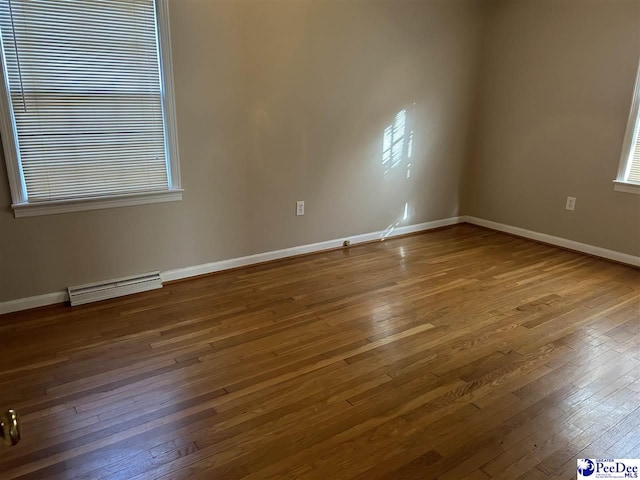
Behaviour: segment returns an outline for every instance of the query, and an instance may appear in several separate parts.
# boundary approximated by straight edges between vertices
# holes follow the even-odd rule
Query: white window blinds
[[[0,0],[0,21],[4,65],[14,120],[20,168],[28,202],[116,195],[167,190],[170,186],[163,112],[163,96],[159,62],[154,0]]]
[[[628,162],[628,171],[625,180],[631,182],[640,183],[640,116],[636,119],[633,139]]]

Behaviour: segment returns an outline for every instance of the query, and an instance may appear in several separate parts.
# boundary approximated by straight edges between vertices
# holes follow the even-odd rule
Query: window
[[[614,182],[614,190],[640,194],[640,87],[640,66],[639,66],[632,103],[631,110],[627,126],[617,179]]]
[[[181,198],[170,68],[170,57],[166,0],[113,0],[87,1],[65,0],[0,0],[0,23],[3,74],[0,79],[0,126],[15,215],[24,216],[173,200]]]

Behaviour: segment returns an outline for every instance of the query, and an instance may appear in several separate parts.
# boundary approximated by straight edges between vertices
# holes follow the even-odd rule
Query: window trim
[[[103,196],[97,196],[89,198],[57,200],[18,204],[12,204],[16,218],[51,214],[55,214],[129,206],[164,202],[177,201],[182,199],[182,190],[171,189],[166,191]]]
[[[156,28],[162,90],[162,103],[165,134],[165,149],[169,158],[167,171],[169,190],[68,199],[31,202],[27,200],[26,188],[17,149],[17,134],[8,85],[7,71],[1,64],[2,73],[0,77],[0,131],[12,200],[12,207],[16,218],[22,217],[90,210],[173,201],[178,201],[182,199],[181,179],[178,152],[178,139],[175,115],[175,104],[174,95],[168,0],[154,0],[156,15]]]
[[[634,145],[634,134],[637,124],[640,120],[640,64],[639,62],[635,84],[631,107],[629,115],[619,164],[617,176],[613,182],[615,191],[638,194],[640,194],[640,183],[629,181],[626,178],[631,167],[631,155]],[[636,141],[640,141],[639,137]]]

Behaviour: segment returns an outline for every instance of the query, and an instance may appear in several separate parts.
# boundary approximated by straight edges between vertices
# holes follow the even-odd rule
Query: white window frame
[[[635,142],[640,141],[640,138],[634,139],[634,135],[638,122],[640,122],[640,64],[639,62],[631,108],[627,124],[617,176],[614,181],[614,190],[621,192],[640,194],[640,183],[632,182],[627,179],[631,165],[631,156],[635,146]]]
[[[164,120],[166,149],[168,156],[168,179],[169,189],[165,191],[134,194],[113,195],[61,200],[28,202],[26,188],[21,169],[17,147],[17,133],[13,116],[8,84],[7,73],[2,59],[2,75],[0,75],[0,131],[12,200],[12,206],[15,217],[21,217],[62,213],[182,200],[182,193],[178,152],[178,142],[175,112],[168,4],[168,0],[155,0],[160,70],[163,96],[162,100]]]

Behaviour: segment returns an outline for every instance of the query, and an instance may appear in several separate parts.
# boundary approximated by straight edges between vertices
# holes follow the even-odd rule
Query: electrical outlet
[[[296,204],[296,216],[303,216],[305,207],[304,205],[304,201],[297,201]]]
[[[567,197],[565,209],[568,210],[573,211],[575,208],[576,201],[576,197]]]

